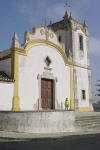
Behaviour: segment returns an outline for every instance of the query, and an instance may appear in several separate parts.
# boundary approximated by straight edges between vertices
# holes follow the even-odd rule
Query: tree
[[[97,89],[96,87],[96,91],[97,93],[95,95],[98,100],[99,98],[98,103],[100,103],[100,80],[97,80],[98,83],[96,85]]]

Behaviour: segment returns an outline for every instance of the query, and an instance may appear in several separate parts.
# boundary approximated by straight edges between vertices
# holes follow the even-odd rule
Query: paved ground
[[[40,134],[26,133],[22,133],[10,132],[0,131],[0,150],[34,150],[32,149],[41,150],[46,150],[44,149],[53,150],[66,150],[64,149],[73,150],[90,150],[88,149],[95,150],[99,150],[100,148],[100,131],[98,132],[81,132],[69,133],[65,133],[47,134]],[[87,113],[78,113],[77,115],[85,116],[86,115],[87,117]],[[100,113],[88,113],[88,115],[100,115]]]
[[[75,136],[77,135],[64,137],[62,138],[49,138],[35,139],[27,141],[12,141],[6,142],[8,141],[4,142],[0,142],[0,150],[29,150],[27,149],[32,150],[36,150],[34,149],[39,150],[90,150],[88,149],[93,150],[99,150],[100,148],[100,134],[94,134],[90,135],[81,135]]]
[[[18,140],[16,141],[21,140],[31,140],[35,139],[48,138],[59,138],[71,136],[75,136],[86,135],[92,134],[91,135],[95,134],[93,135],[98,134],[100,134],[100,132],[85,132],[87,133],[83,132],[76,132],[62,133],[48,134],[41,134],[27,133],[22,133],[10,132],[0,131],[0,141],[6,141],[11,140],[9,141],[13,140],[11,141]]]

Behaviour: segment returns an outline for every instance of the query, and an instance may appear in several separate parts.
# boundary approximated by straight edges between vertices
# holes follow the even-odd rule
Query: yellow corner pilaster
[[[13,51],[13,55],[12,60],[13,58],[12,63],[12,68],[13,66],[12,70],[12,74],[14,78],[15,82],[14,83],[14,93],[12,106],[12,110],[15,111],[19,111],[20,109],[20,102],[18,94],[18,67],[19,59],[18,61],[19,55],[15,52],[17,51]]]
[[[71,110],[75,110],[75,106],[74,95],[74,87],[73,74],[73,66],[71,64],[70,69],[70,108]]]
[[[20,102],[19,97],[20,96],[16,96],[16,98],[14,95],[13,99],[12,110],[15,111],[20,111],[19,102]]]

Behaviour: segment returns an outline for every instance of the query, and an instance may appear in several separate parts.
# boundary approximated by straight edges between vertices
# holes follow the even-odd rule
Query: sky
[[[7,49],[11,47],[12,37],[15,31],[19,37],[19,40],[22,45],[24,41],[24,34],[26,30],[32,31],[32,28],[36,26],[43,26],[45,18],[47,18],[48,25],[50,21],[55,22],[61,20],[64,15],[66,8],[64,6],[66,2],[66,0],[0,0],[0,51]],[[90,41],[90,56],[92,80],[92,89],[93,101],[97,101],[96,97],[94,96],[96,92],[96,85],[98,81],[97,82],[98,78],[100,81],[100,0],[67,0],[67,3],[71,6],[68,8],[70,12],[72,12],[73,17],[80,22],[81,22],[82,24],[85,19],[88,25],[88,26]]]

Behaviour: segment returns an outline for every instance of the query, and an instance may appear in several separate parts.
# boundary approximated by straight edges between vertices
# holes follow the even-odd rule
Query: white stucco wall
[[[90,65],[89,60],[89,49],[88,36],[85,35],[82,31],[83,30],[72,31],[72,35],[71,36],[70,31],[66,31],[60,30],[56,32],[58,33],[57,34],[61,36],[62,41],[64,42],[66,46],[66,48],[67,52],[70,48],[70,51],[72,47],[73,51],[73,60],[75,64],[81,66],[79,67],[74,67],[74,81],[75,103],[76,107],[89,107],[90,101],[89,103],[90,99],[90,87],[89,83],[90,84],[88,76],[88,70],[80,67],[84,67],[82,66],[87,67]],[[79,35],[82,35],[83,37],[83,52],[81,49],[80,51]],[[86,92],[86,100],[82,100],[82,97],[81,90],[85,90]],[[72,44],[74,45],[71,45],[71,38],[72,40]]]
[[[13,93],[13,89],[14,85],[15,84],[11,83],[0,82],[0,108],[1,112],[3,109],[5,111],[13,109],[12,108]]]
[[[11,58],[10,58],[0,61],[0,71],[4,71],[8,76],[11,76]]]
[[[38,46],[31,47],[28,52],[28,55],[26,56],[19,55],[19,88],[20,106],[21,110],[37,110],[38,108],[38,100],[40,96],[39,93],[39,82],[38,75],[42,76],[44,71],[45,72],[47,71],[43,68],[46,67],[45,61],[46,55],[47,57],[48,55],[52,62],[50,66],[50,68],[52,68],[51,72],[54,78],[57,78],[56,89],[55,101],[56,109],[64,109],[64,102],[66,97],[68,97],[70,100],[70,68],[67,66],[65,66],[65,63],[61,55],[55,48],[51,47],[48,45],[36,45]]]
[[[88,36],[85,35],[82,31],[83,30],[72,31],[72,35],[70,31],[57,30],[59,31],[56,32],[58,33],[56,34],[61,36],[61,41],[65,43],[66,53],[66,55],[68,51],[73,49],[73,60],[76,64],[87,67],[89,64],[89,45]],[[83,50],[84,51],[80,50],[79,35],[82,35],[83,37]]]
[[[70,31],[58,30],[57,33],[58,36],[61,36],[61,43],[62,41],[65,45],[66,52],[70,49],[71,45],[71,36]]]
[[[76,85],[77,83],[76,88],[77,88],[75,92],[76,96],[78,100],[78,107],[89,107],[89,89],[88,85],[89,87],[88,82],[88,70],[86,69],[81,68],[77,67],[75,67],[76,73],[77,79],[76,77],[77,80]],[[86,98],[84,101],[82,98],[82,90],[85,90],[86,94]]]
[[[90,104],[90,94],[89,94],[90,92],[89,83],[90,85],[88,75],[88,69],[81,68],[81,67],[85,67],[87,68],[89,65],[89,52],[88,41],[88,37],[80,30],[76,30],[78,31],[73,31],[73,60],[75,64],[81,66],[79,67],[74,67],[75,69],[75,76],[77,76],[73,79],[76,79],[77,77],[77,81],[74,80],[74,84],[77,84],[73,87],[76,87],[75,96],[76,100],[78,100],[78,108],[81,107],[91,107],[89,106]],[[79,35],[82,35],[83,37],[83,50],[80,50]],[[86,100],[82,100],[82,92],[80,91],[85,90],[86,92]]]
[[[80,65],[85,66],[87,67],[88,63],[88,61],[87,57],[88,59],[87,54],[88,49],[87,36],[80,30],[76,30],[78,31],[73,31],[73,59],[75,63]],[[83,50],[80,50],[79,37],[79,35],[82,35],[83,37]]]

